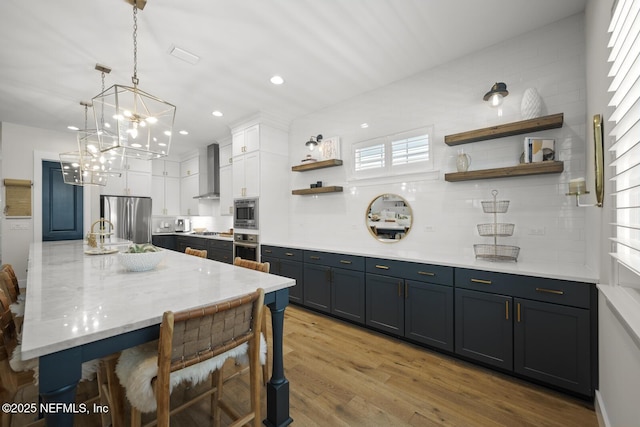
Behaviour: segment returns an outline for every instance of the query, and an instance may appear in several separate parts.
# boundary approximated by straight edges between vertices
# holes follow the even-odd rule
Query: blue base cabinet
[[[591,392],[591,365],[589,311],[584,309],[516,298],[515,303],[516,316],[514,326],[514,371],[521,375],[576,392],[587,395]]]
[[[176,236],[172,235],[152,235],[152,244],[155,246],[170,250],[176,250]]]
[[[289,289],[289,301],[299,304],[303,304],[303,262],[302,264],[303,251],[299,249],[265,245],[261,245],[261,262],[270,262],[270,273],[290,278],[295,279],[297,284]]]
[[[453,290],[453,268],[407,262],[370,258],[366,259],[366,324],[370,327],[440,349],[452,351],[454,347]]]
[[[322,313],[360,324],[369,328],[525,379],[583,397],[592,398],[597,387],[597,290],[593,284],[396,260],[262,245],[262,260],[271,262],[271,272],[296,279],[296,286],[290,289],[290,301]]]
[[[513,370],[513,343],[512,298],[507,296],[462,289],[455,289],[455,346],[457,354],[506,370]]]
[[[460,355],[516,374],[520,376],[586,396],[593,396],[597,378],[597,296],[594,285],[553,279],[532,277],[457,268],[455,279],[455,352]]]
[[[364,257],[337,254],[315,251],[304,251],[304,305],[323,312],[330,313],[338,317],[362,324],[365,320],[365,290]]]

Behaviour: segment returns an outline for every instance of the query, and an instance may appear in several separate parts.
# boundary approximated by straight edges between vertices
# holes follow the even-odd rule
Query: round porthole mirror
[[[368,231],[379,241],[384,242],[397,242],[405,238],[409,232],[412,225],[412,210],[408,203],[403,197],[393,194],[383,194],[373,199],[369,205],[366,212],[366,223]]]

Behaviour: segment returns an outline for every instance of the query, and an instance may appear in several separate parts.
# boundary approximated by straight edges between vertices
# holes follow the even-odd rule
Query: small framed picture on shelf
[[[551,161],[555,160],[555,139],[547,139],[539,137],[524,137],[524,151],[520,161],[522,163],[532,163],[546,161]]]
[[[330,137],[322,140],[319,148],[320,156],[322,160],[341,159],[340,142],[339,137]]]

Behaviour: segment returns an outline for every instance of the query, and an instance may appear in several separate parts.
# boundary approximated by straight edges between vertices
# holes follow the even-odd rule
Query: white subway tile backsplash
[[[320,179],[328,185],[344,185],[344,193],[316,196],[290,196],[291,238],[309,244],[340,246],[340,242],[349,242],[349,247],[375,253],[406,249],[419,251],[427,256],[445,252],[472,256],[474,243],[488,243],[491,239],[478,235],[476,224],[493,221],[493,215],[484,213],[480,201],[491,199],[491,190],[498,189],[498,199],[510,199],[509,212],[498,216],[498,222],[516,223],[514,235],[499,242],[521,246],[520,259],[530,261],[584,263],[586,258],[585,231],[587,227],[584,209],[575,207],[575,199],[565,196],[569,180],[586,174],[586,140],[587,130],[584,28],[582,15],[577,15],[534,31],[330,107],[293,121],[290,134],[290,160],[295,165],[306,153],[300,141],[321,129],[324,136],[341,136],[343,167],[291,175],[291,188],[298,188],[305,183]],[[556,159],[564,162],[564,173],[556,174],[451,183],[444,181],[444,174],[455,171],[455,157],[461,148],[472,157],[470,170],[517,165],[525,134],[453,147],[444,144],[445,135],[521,120],[520,105],[524,91],[530,87],[536,88],[542,97],[546,114],[564,113],[565,127],[534,134],[556,139]],[[434,169],[440,173],[411,176],[404,185],[396,180],[349,181],[351,161],[350,146],[356,142],[433,124],[433,141]],[[365,210],[372,199],[381,193],[397,193],[407,199],[413,211],[413,228],[407,237],[399,243],[387,244],[373,240],[364,226]],[[495,81],[505,81],[511,94],[505,98],[501,117],[481,99]],[[365,121],[371,125],[368,129],[360,129],[359,124]]]

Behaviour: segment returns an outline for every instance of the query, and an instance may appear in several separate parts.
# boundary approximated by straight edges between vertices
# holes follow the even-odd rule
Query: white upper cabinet
[[[187,177],[193,175],[199,174],[199,157],[197,156],[192,158],[191,158],[181,162],[180,167],[180,177]]]
[[[228,216],[233,215],[233,168],[230,166],[220,167],[220,191],[219,214],[222,216]]]
[[[235,132],[232,134],[233,157],[255,151],[260,150],[260,125],[257,124]]]
[[[260,194],[260,152],[254,152],[244,155],[235,157],[233,167],[233,198],[254,197],[258,197]]]
[[[152,189],[151,180],[151,173],[152,167],[150,161],[130,158],[126,158],[124,162],[122,170],[114,170],[112,175],[107,179],[107,185],[103,187],[101,193],[107,195],[134,196],[147,197],[151,196]]]
[[[233,154],[232,149],[232,144],[229,144],[224,146],[220,146],[220,165],[219,163],[220,168],[222,168],[226,166],[231,166],[233,161],[232,158]]]
[[[159,159],[153,159],[152,162],[152,175],[157,176],[180,177],[180,163],[175,161],[170,161]]]

